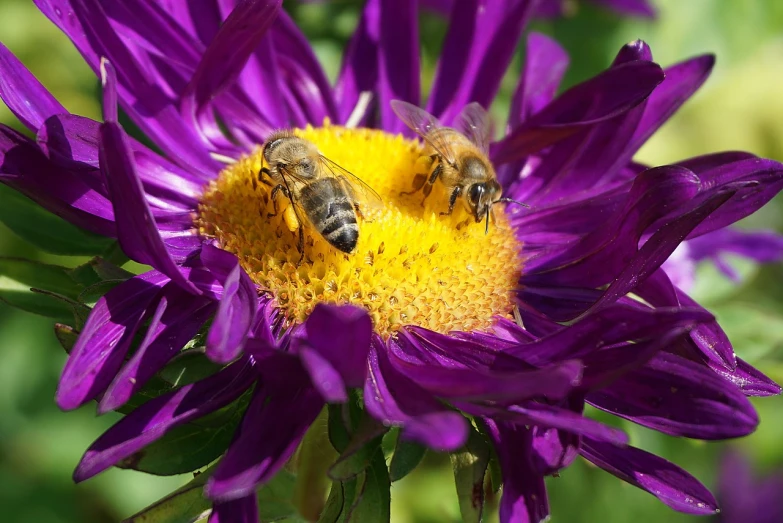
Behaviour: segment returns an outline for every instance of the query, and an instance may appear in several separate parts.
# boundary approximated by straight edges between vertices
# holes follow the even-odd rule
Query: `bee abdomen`
[[[332,179],[326,179],[316,184],[313,184],[303,191],[303,200],[309,197],[311,205],[308,209],[308,217],[315,228],[331,245],[343,252],[349,253],[353,252],[358,241],[359,230],[354,205],[344,192],[341,186]],[[304,194],[309,191],[312,194]]]

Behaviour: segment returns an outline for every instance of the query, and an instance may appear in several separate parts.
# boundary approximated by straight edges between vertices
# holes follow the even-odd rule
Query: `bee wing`
[[[361,202],[374,208],[380,208],[384,205],[379,194],[358,177],[352,173],[321,154],[320,159],[325,173],[330,174],[344,182],[352,195],[358,197]]]
[[[464,107],[457,119],[456,129],[463,133],[470,141],[481,149],[484,153],[488,154],[492,130],[490,117],[485,109],[478,102],[473,102]]]
[[[415,132],[451,164],[456,163],[456,156],[452,149],[446,141],[440,138],[439,134],[432,134],[432,131],[444,127],[438,119],[424,110],[412,104],[399,100],[393,100],[389,103],[395,113],[409,128]]]

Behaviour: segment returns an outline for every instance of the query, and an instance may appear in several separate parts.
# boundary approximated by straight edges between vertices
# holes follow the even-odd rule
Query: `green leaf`
[[[349,401],[343,404],[332,404],[328,405],[329,420],[328,426],[329,438],[332,445],[338,452],[342,453],[348,446],[351,440],[351,435],[359,423],[363,415],[363,411],[361,407],[361,402],[357,391],[351,390],[349,393]]]
[[[169,363],[160,373],[160,377],[173,386],[171,387],[178,387],[193,383],[209,376],[215,373],[223,367],[216,364],[207,358],[203,348],[186,349],[175,356]]]
[[[390,465],[390,478],[392,482],[398,481],[406,476],[416,468],[423,458],[427,450],[425,447],[411,441],[405,440],[400,436],[398,436],[397,442]]]
[[[240,422],[250,396],[246,394],[230,405],[214,413],[189,423],[173,428],[162,437],[146,447],[117,464],[117,468],[132,469],[155,475],[167,476],[191,472],[207,465],[219,457],[228,447]]]
[[[69,298],[76,299],[83,288],[70,277],[70,268],[46,264],[30,260],[18,258],[0,257],[0,275],[31,288],[43,289],[60,294]]]
[[[56,338],[69,355],[78,338],[79,333],[71,326],[60,323],[55,323],[54,328]]]
[[[64,255],[93,255],[102,253],[114,243],[113,239],[93,234],[77,227],[57,216],[45,210],[34,202],[13,189],[0,184],[0,199],[3,203],[0,207],[0,220],[11,230],[20,237],[40,249],[53,254]]]
[[[190,523],[207,517],[207,514],[213,504],[203,496],[203,488],[209,474],[203,473],[198,475],[189,483],[136,514],[123,521],[123,523]]]
[[[390,521],[390,492],[391,484],[383,453],[378,452],[373,455],[368,468],[358,476],[345,481],[334,481],[326,506],[319,519],[319,523],[360,523],[368,521],[377,522]]]
[[[329,468],[328,477],[337,480],[345,480],[356,476],[369,466],[376,455],[384,456],[381,444],[383,435],[388,429],[365,413],[353,434],[349,443],[345,448],[336,462]]]
[[[490,457],[490,447],[488,443],[472,426],[469,437],[464,447],[458,451],[450,454],[450,458],[452,465],[462,518],[465,523],[481,522],[484,505],[484,479]]]
[[[285,518],[293,518],[298,519],[296,509],[292,501],[294,497],[294,493],[296,485],[296,477],[291,473],[284,469],[277,473],[273,479],[264,485],[258,490],[257,495],[259,510],[259,517],[262,522],[267,522],[278,521]]]

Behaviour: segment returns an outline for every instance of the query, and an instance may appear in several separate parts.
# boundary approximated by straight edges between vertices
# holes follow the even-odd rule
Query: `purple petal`
[[[454,4],[449,25],[430,98],[428,110],[448,123],[452,121],[467,103],[476,102],[485,107],[490,105],[498,91],[502,78],[508,67],[534,3],[529,0],[506,0],[495,2],[476,0],[464,0]]]
[[[719,258],[722,253],[730,253],[745,257],[760,263],[773,263],[783,261],[783,235],[773,231],[747,231],[738,229],[724,228],[688,241],[689,255],[696,261],[700,261],[706,258],[713,259]]]
[[[118,73],[118,92],[123,108],[140,129],[180,165],[194,169],[208,180],[222,166],[208,155],[209,143],[202,140],[198,131],[182,119],[172,97],[167,96],[160,88],[161,78],[155,78],[151,81],[144,67],[125,45],[111,26],[103,6],[95,0],[34,0],[40,10],[68,36],[96,74],[100,75],[100,58],[105,57],[112,62]]]
[[[312,388],[297,389],[293,387],[281,390],[259,386],[246,412],[236,437],[205,486],[205,495],[209,498],[222,501],[235,499],[254,494],[256,487],[272,478],[291,457],[310,426],[324,406],[323,398]]]
[[[348,119],[356,106],[361,92],[375,91],[378,78],[378,49],[380,38],[380,0],[367,0],[358,24],[343,56],[343,61],[334,90],[334,96],[338,103],[339,121],[344,122]]]
[[[380,127],[389,132],[400,132],[406,127],[391,109],[390,101],[396,99],[419,105],[420,87],[418,12],[416,0],[380,0],[379,38],[380,43],[378,60],[379,68],[379,79],[378,92],[380,107]]]
[[[205,105],[236,80],[253,52],[258,46],[269,28],[277,16],[282,0],[240,0],[235,8],[224,22],[204,54],[183,97],[183,106],[190,107],[194,115],[200,113]]]
[[[711,440],[723,439],[747,435],[755,429],[758,423],[758,417],[753,407],[740,390],[702,365],[673,354],[660,352],[642,368],[628,373],[606,388],[587,395],[588,403],[639,424],[670,435]]]
[[[140,325],[149,306],[153,302],[169,279],[155,270],[129,279],[111,290],[96,303],[64,367],[56,395],[57,404],[61,409],[68,410],[77,408],[103,392],[115,376],[123,361],[135,334]]]
[[[51,212],[82,228],[104,236],[117,237],[112,206],[106,195],[89,186],[78,173],[56,165],[47,159],[32,141],[13,130],[4,126],[0,126],[0,181],[17,190]]]
[[[712,214],[690,234],[688,238],[694,238],[729,225],[755,212],[783,189],[783,165],[775,161],[755,158],[716,166],[702,171],[694,169],[695,173],[699,176],[705,189],[699,194],[699,199],[706,200],[713,197],[715,193],[735,186],[735,195],[716,212]]]
[[[668,506],[678,511],[690,514],[707,515],[718,512],[717,503],[709,491],[695,478],[682,469],[662,458],[633,447],[619,447],[584,437],[580,452],[587,460],[619,478],[652,494]]]
[[[46,119],[55,114],[64,114],[68,112],[43,86],[30,72],[4,45],[0,44],[0,96],[11,111],[25,127],[34,132],[41,126]]]
[[[74,473],[74,481],[81,482],[116,464],[161,437],[172,428],[203,416],[227,405],[240,396],[252,382],[255,376],[250,363],[246,360],[242,360],[201,381],[186,386],[146,402],[114,425],[93,443],[82,458]]]
[[[778,469],[771,474],[761,477],[754,477],[752,463],[748,456],[744,456],[739,450],[730,448],[724,455],[721,462],[718,480],[718,499],[720,500],[721,520],[727,522],[741,521],[745,523],[774,523],[783,520],[783,503],[780,495],[783,490],[783,475]]]
[[[634,289],[638,284],[657,270],[676,248],[694,229],[734,195],[737,189],[730,186],[716,192],[710,199],[702,200],[696,208],[671,221],[662,227],[639,249],[638,253],[628,260],[626,268],[620,272],[601,297],[585,314],[599,310]]]
[[[101,125],[100,132],[101,140],[100,145],[101,167],[111,198],[117,222],[118,240],[124,252],[137,262],[150,265],[164,273],[174,281],[194,294],[199,294],[198,289],[183,276],[163,243],[150,209],[145,200],[142,186],[136,171],[135,164],[127,137],[117,122],[107,122]]]
[[[176,284],[170,283],[162,288],[160,300],[152,317],[145,337],[130,359],[116,376],[99,403],[98,412],[103,413],[114,410],[123,405],[156,373],[191,340],[214,311],[208,299],[195,297],[179,288]]]
[[[259,519],[258,507],[256,495],[252,494],[244,497],[224,502],[216,502],[213,506],[213,508],[207,523],[257,523]]]
[[[494,163],[504,163],[520,159],[574,133],[587,126],[611,119],[626,112],[644,101],[664,78],[664,73],[656,63],[642,61],[636,61],[610,68],[593,78],[566,91],[522,125],[512,130],[507,137],[495,144],[492,149],[492,159]]]
[[[499,516],[501,523],[537,523],[545,521],[549,515],[548,500],[543,476],[537,473],[532,463],[532,434],[530,428],[484,419],[487,432],[496,450],[500,463],[503,481],[503,491],[499,509]]]
[[[709,76],[714,65],[715,59],[714,55],[702,55],[669,67],[664,70],[666,76],[664,80],[653,92],[647,102],[642,119],[634,133],[624,157],[625,160],[630,160],[633,155],[661,125],[669,119],[703,84]]]
[[[740,358],[736,358],[736,368],[732,370],[727,369],[723,366],[715,365],[710,362],[708,364],[712,370],[736,386],[747,396],[766,396],[779,395],[781,392],[781,386],[762,373],[757,369]]]
[[[309,375],[313,386],[327,403],[343,403],[349,400],[348,391],[342,375],[323,354],[303,343],[296,349],[301,361],[302,365]]]
[[[533,401],[529,401],[522,403],[502,408],[467,404],[460,401],[459,406],[466,412],[476,416],[490,417],[495,420],[530,426],[538,426],[558,429],[582,436],[588,436],[617,445],[624,445],[628,443],[628,436],[621,430],[583,416],[580,412],[575,412],[567,408]]]
[[[367,367],[366,363],[372,335],[372,321],[364,309],[352,306],[334,306],[318,304],[304,324],[308,345],[322,355],[340,374],[348,387],[354,388],[361,387],[366,379]]]
[[[249,332],[254,323],[258,299],[255,285],[239,264],[239,260],[233,255],[216,247],[206,244],[201,251],[201,260],[207,267],[223,284],[223,294],[216,314],[206,339],[206,353],[211,360],[220,363],[226,363],[238,357],[241,352]]]
[[[417,349],[416,344],[410,342],[402,335],[398,340],[392,339],[388,342],[390,363],[399,372],[433,395],[438,397],[468,401],[492,401],[515,402],[534,397],[542,396],[552,399],[560,399],[569,393],[578,382],[581,376],[582,364],[577,361],[566,361],[541,369],[511,372],[493,372],[478,368],[457,368],[419,362],[413,362],[409,355]]]
[[[569,59],[565,50],[554,40],[540,33],[531,32],[528,36],[526,58],[522,76],[513,97],[508,124],[512,129],[517,127],[552,101],[559,85],[569,65]]]
[[[417,442],[439,451],[454,451],[466,442],[468,435],[467,422],[463,416],[456,412],[448,410],[427,392],[395,370],[390,364],[382,341],[376,338],[371,346],[367,380],[364,387],[364,400],[366,411],[379,421],[389,426],[397,425],[401,426],[403,437]]]
[[[625,44],[620,50],[613,61],[613,65],[617,65],[638,60],[652,61],[653,59],[652,52],[648,44],[642,40],[638,39]],[[661,87],[659,86],[653,93],[657,92]],[[664,78],[664,83],[667,81]]]

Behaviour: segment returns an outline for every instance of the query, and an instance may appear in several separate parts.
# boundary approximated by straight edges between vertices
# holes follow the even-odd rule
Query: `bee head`
[[[467,200],[469,207],[472,211],[476,222],[477,223],[488,217],[489,210],[500,194],[501,188],[498,182],[494,180],[487,181],[473,184],[469,186],[466,195]]]

